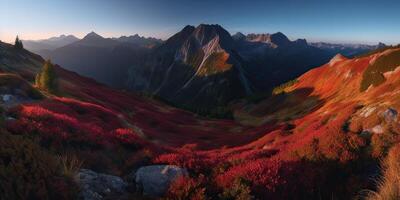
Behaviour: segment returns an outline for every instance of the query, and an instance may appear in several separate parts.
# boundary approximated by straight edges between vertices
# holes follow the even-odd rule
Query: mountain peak
[[[306,40],[307,39],[298,39],[294,41],[296,44],[304,46],[308,44]]]
[[[338,62],[343,61],[349,59],[347,58],[341,54],[339,53],[337,54],[329,61],[329,65],[331,66],[337,63]]]
[[[200,24],[200,25],[196,27],[193,33],[193,35],[200,44],[203,45],[207,43],[216,37],[219,37],[219,42],[224,46],[228,48],[230,47],[233,42],[233,40],[229,32],[224,29],[224,28],[217,24]]]
[[[247,37],[243,34],[244,33],[238,32],[233,35],[232,36],[234,40],[243,40]]]
[[[381,42],[379,42],[377,46],[377,48],[383,48],[387,46],[387,45]]]
[[[93,31],[89,33],[82,39],[95,38],[103,38],[103,37],[99,35]]]
[[[271,34],[270,37],[271,42],[279,46],[284,45],[286,45],[290,43],[290,41],[286,35],[285,35],[281,32],[276,32],[278,33]]]

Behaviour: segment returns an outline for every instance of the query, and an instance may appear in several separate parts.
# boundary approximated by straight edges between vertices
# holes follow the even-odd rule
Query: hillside
[[[338,55],[322,66],[309,71],[288,84],[282,85],[277,93],[255,103],[245,100],[234,103],[234,120],[213,120],[197,116],[146,97],[113,89],[55,65],[60,94],[56,95],[41,91],[31,85],[35,75],[40,69],[44,61],[41,57],[27,51],[14,49],[12,45],[0,43],[0,60],[2,88],[1,92],[4,124],[0,136],[7,141],[26,144],[19,149],[23,152],[29,147],[42,156],[32,155],[39,165],[50,162],[38,158],[49,159],[54,165],[49,165],[49,175],[45,175],[45,181],[54,182],[53,178],[58,177],[58,185],[40,185],[42,193],[31,193],[36,197],[45,198],[47,194],[53,197],[62,187],[65,195],[76,195],[76,184],[65,174],[57,172],[57,156],[76,159],[83,162],[77,167],[124,177],[128,182],[130,173],[142,166],[158,164],[171,164],[187,169],[190,176],[173,184],[166,195],[178,199],[187,186],[191,188],[184,198],[193,198],[197,193],[215,199],[243,195],[247,198],[253,197],[261,199],[350,199],[362,194],[362,190],[375,188],[375,179],[380,175],[379,160],[385,157],[390,148],[398,142],[399,126],[397,113],[400,108],[398,101],[400,84],[398,71],[400,50],[395,48],[363,57],[351,59]],[[193,36],[197,44],[202,41],[209,45],[210,39],[194,37],[203,30],[194,31],[194,27],[188,27],[180,34]],[[169,45],[176,44],[182,36],[178,35],[165,43]],[[222,38],[219,47],[227,47]],[[20,183],[21,189],[30,186]],[[4,102],[12,102],[11,106],[6,106]],[[32,177],[32,183],[39,181]],[[16,154],[15,158],[24,159]],[[8,180],[12,186],[14,180]]]
[[[61,65],[67,69],[78,73],[85,76],[90,77],[100,82],[115,88],[122,88],[126,85],[128,68],[137,65],[148,52],[149,48],[134,43],[124,42],[115,39],[105,38],[93,32],[91,32],[82,39],[62,47],[53,50],[41,56],[49,58],[54,62]]]

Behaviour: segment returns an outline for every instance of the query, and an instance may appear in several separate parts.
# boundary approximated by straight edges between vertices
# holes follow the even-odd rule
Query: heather
[[[400,108],[398,87],[398,70],[383,67],[385,81],[368,87],[372,89],[361,92],[363,81],[371,67],[372,60],[379,64],[392,66],[392,61],[384,61],[394,52],[390,51],[381,54],[355,59],[337,57],[324,66],[314,69],[288,83],[277,87],[275,95],[268,95],[256,101],[238,101],[216,110],[216,116],[223,116],[229,106],[232,115],[227,119],[217,119],[203,116],[170,106],[156,99],[110,88],[46,62],[47,70],[37,70],[38,78],[34,87],[32,81],[36,74],[31,74],[31,83],[16,75],[4,74],[0,75],[4,102],[11,102],[1,110],[2,129],[0,144],[0,178],[6,177],[0,181],[1,197],[7,199],[68,199],[75,198],[79,184],[75,179],[82,169],[116,176],[124,181],[130,181],[138,168],[150,165],[172,165],[187,170],[188,174],[172,181],[163,199],[352,199],[363,195],[365,191],[372,191],[370,198],[383,199],[387,196],[396,196],[396,177],[398,157],[397,153],[400,130],[397,113]],[[128,193],[136,197],[137,187],[131,183]],[[213,63],[214,67],[225,69],[220,63]],[[16,92],[9,88],[18,88]]]

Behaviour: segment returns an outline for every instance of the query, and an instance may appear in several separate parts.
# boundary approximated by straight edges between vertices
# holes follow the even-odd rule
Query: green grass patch
[[[368,89],[370,85],[377,86],[381,84],[386,80],[382,73],[384,73],[389,71],[393,71],[396,67],[400,65],[400,50],[399,50],[392,52],[387,55],[384,55],[378,58],[377,59],[373,64],[370,64],[363,74],[363,77],[361,82],[360,91],[362,92]]]
[[[291,80],[278,86],[273,89],[272,93],[273,95],[277,95],[285,92],[285,89],[289,87],[294,85],[294,84],[298,82],[298,80],[296,79],[292,80]]]

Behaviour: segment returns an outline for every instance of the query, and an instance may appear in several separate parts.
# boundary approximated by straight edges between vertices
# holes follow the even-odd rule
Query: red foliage
[[[98,105],[79,101],[65,98],[56,98],[52,100],[48,100],[38,103],[22,105],[13,109],[10,114],[15,116],[17,120],[10,121],[7,125],[8,131],[18,134],[30,134],[37,133],[44,141],[49,142],[55,147],[61,144],[91,145],[103,147],[109,147],[116,144],[133,145],[139,146],[144,144],[141,138],[131,130],[123,128],[117,114],[113,111]]]
[[[204,200],[208,198],[206,198],[205,189],[205,185],[204,178],[205,177],[201,176],[197,178],[181,177],[177,178],[170,186],[167,192],[166,197],[167,199],[180,200]]]

